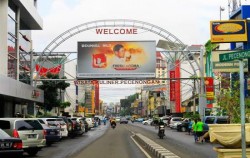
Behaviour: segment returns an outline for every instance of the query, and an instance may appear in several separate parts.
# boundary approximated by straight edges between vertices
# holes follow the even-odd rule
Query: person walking
[[[203,128],[204,124],[199,117],[197,124],[196,125],[196,134],[197,132],[198,141],[200,141],[200,139],[203,144],[203,139],[202,141],[201,138],[203,135]]]
[[[193,123],[191,119],[189,119],[188,126],[188,134],[190,135],[191,134],[192,126]]]
[[[197,119],[194,119],[194,123],[192,124],[192,128],[195,142],[197,142],[198,141],[197,132],[196,133],[197,129]]]

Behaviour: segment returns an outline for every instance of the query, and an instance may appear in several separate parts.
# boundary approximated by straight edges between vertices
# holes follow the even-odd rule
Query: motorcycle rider
[[[165,123],[164,123],[162,118],[160,118],[158,125],[158,135],[160,132],[160,126],[162,126],[163,124],[164,128],[164,132],[165,130]]]
[[[113,125],[116,126],[116,122],[115,119],[112,118],[110,121],[111,128]]]
[[[158,125],[161,126],[159,125],[164,125],[165,127],[165,123],[164,123],[162,118],[160,118]]]

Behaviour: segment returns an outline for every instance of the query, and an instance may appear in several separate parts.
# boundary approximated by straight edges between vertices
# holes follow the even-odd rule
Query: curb
[[[154,155],[158,158],[181,158],[163,147],[156,143],[150,139],[146,137],[139,133],[138,133],[136,134],[135,135],[135,136],[143,145],[144,146]]]

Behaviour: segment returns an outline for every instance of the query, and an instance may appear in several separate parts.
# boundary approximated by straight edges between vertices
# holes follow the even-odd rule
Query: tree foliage
[[[229,116],[229,119],[230,123],[240,123],[241,120],[240,95],[239,81],[235,81],[237,82],[233,82],[232,88],[225,89],[221,89],[220,93],[217,97],[217,102],[221,109],[221,111],[225,111],[227,116]],[[250,99],[246,97],[245,102],[246,113],[249,113],[250,111]]]
[[[48,80],[44,80],[43,82],[42,80],[42,85],[40,85],[37,87],[43,90],[44,90],[44,108],[46,113],[47,109],[49,111],[51,111],[53,107],[60,107],[61,103],[61,98],[58,99],[58,89],[61,93],[61,90],[65,90],[71,84],[64,82],[66,81],[58,81]],[[59,79],[59,75],[54,75],[50,73],[49,72],[46,76],[41,78],[52,79]],[[62,78],[66,79],[66,77],[64,77]]]
[[[60,105],[61,108],[65,108],[70,106],[71,104],[71,103],[67,101],[68,102],[62,102]]]

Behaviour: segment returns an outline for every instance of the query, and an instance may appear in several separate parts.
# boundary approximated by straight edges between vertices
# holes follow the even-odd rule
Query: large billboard
[[[95,78],[99,79],[118,78],[155,78],[156,58],[156,41],[103,41],[95,42],[78,42],[78,48],[77,79],[90,79]]]
[[[247,41],[247,32],[246,21],[244,20],[224,20],[222,21],[211,21],[210,24],[211,42],[214,43],[233,42],[238,42]]]

